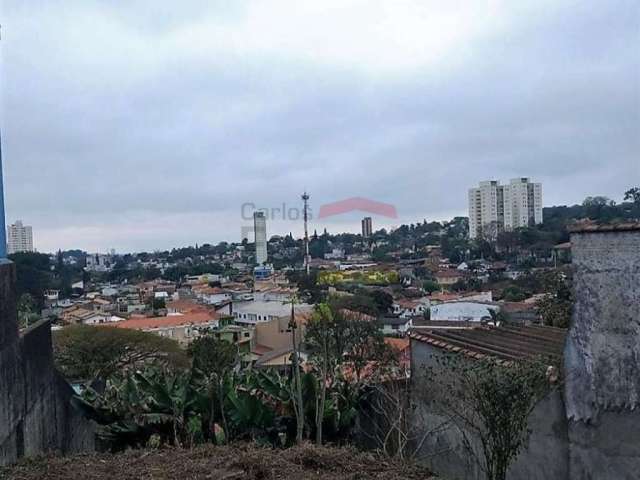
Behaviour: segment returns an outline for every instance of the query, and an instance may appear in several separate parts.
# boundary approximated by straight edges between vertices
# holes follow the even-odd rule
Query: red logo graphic
[[[394,205],[379,202],[360,197],[351,198],[328,204],[322,205],[319,212],[319,219],[346,213],[353,211],[362,211],[391,218],[398,218],[397,211]]]

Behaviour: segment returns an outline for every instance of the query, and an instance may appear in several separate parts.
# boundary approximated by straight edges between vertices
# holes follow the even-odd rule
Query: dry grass
[[[28,460],[10,468],[0,469],[0,478],[15,480],[62,480],[75,479],[98,480],[174,480],[208,479],[217,480],[371,480],[375,479],[394,480],[426,480],[432,477],[427,470],[410,464],[397,462],[368,453],[364,453],[348,448],[320,448],[310,445],[284,450],[270,450],[247,444],[226,447],[204,446],[192,449],[134,450],[119,454],[98,454],[43,458]]]

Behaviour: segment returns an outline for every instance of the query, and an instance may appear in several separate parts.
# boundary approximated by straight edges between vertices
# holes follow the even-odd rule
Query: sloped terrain
[[[0,478],[9,480],[66,480],[71,478],[90,480],[137,480],[141,479],[168,480],[178,479],[183,480],[200,479],[223,480],[363,480],[382,479],[386,480],[415,479],[425,480],[432,478],[427,470],[413,465],[346,448],[323,448],[307,445],[286,450],[263,449],[254,445],[243,444],[226,447],[204,446],[191,449],[133,450],[118,454],[98,454],[43,458],[25,461],[13,467],[0,469]]]

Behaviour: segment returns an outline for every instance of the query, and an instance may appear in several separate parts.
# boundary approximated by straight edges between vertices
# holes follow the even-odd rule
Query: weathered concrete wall
[[[570,464],[571,478],[590,479],[637,479],[640,471],[640,366],[640,227],[627,226],[620,227],[594,227],[576,231],[571,236],[576,304],[565,353],[565,391],[571,448]]]
[[[23,456],[30,456],[47,452],[69,452],[90,450],[94,449],[94,425],[71,406],[73,391],[67,382],[56,371],[53,364],[50,323],[45,321],[39,322],[19,336],[16,321],[14,284],[15,274],[14,265],[5,263],[0,265],[0,315],[0,331],[4,332],[0,340],[0,464],[11,463]]]
[[[424,377],[425,368],[437,368],[437,358],[446,354],[441,350],[419,341],[412,340],[412,381],[411,392],[418,407],[413,420],[414,424],[422,424],[426,431],[437,430],[427,437],[418,459],[444,478],[478,480],[485,478],[478,459],[483,454],[478,439],[469,432],[451,424],[443,413],[428,404],[430,384]],[[561,392],[556,390],[536,406],[529,419],[530,436],[528,445],[511,467],[508,478],[512,480],[566,480],[569,476],[569,452],[568,429]],[[438,428],[447,424],[447,428]]]
[[[515,462],[509,473],[509,479],[630,480],[640,478],[640,225],[596,226],[573,232],[571,236],[576,304],[564,354],[564,390],[551,395],[534,410],[529,421],[532,433],[528,447]],[[457,429],[446,429],[425,443],[422,460],[445,477],[467,479],[482,478],[477,462],[468,452],[468,446],[462,437],[473,438]],[[430,387],[421,377],[424,367],[433,365],[435,357],[443,352],[419,341],[412,341],[412,395]],[[424,402],[421,413],[426,428],[433,428],[445,420]],[[478,452],[478,445],[471,440],[471,447]]]

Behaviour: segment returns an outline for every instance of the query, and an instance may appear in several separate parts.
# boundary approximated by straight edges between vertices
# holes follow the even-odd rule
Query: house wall
[[[574,276],[575,307],[564,353],[564,390],[555,393],[537,406],[530,419],[532,434],[527,448],[516,461],[510,472],[509,480],[525,479],[636,480],[640,471],[640,357],[640,225],[619,227],[611,226],[588,227],[571,235]],[[425,442],[421,459],[439,473],[448,478],[480,479],[477,464],[462,443],[460,430],[446,429]],[[422,372],[443,352],[414,339],[412,343],[412,392],[420,407],[413,422],[423,422],[426,428],[434,428],[442,419],[433,408],[419,397],[421,391],[428,389]]]
[[[490,317],[489,310],[500,311],[499,307],[480,303],[468,302],[452,302],[435,305],[430,307],[430,320],[435,321],[479,321],[484,317]]]
[[[430,385],[423,372],[428,368],[437,368],[438,364],[437,359],[449,354],[422,342],[411,340],[411,390],[412,400],[418,407],[411,420],[414,428],[426,431],[436,430],[436,432],[428,435],[418,455],[418,460],[444,478],[471,480],[481,480],[485,478],[477,458],[482,452],[478,439],[470,432],[459,428],[449,422],[442,412],[428,402]],[[527,447],[513,464],[508,474],[509,480],[565,480],[569,478],[569,452],[568,431],[561,391],[554,391],[534,408],[529,420],[530,436]]]
[[[286,347],[290,347],[292,342],[292,335],[290,331],[287,331],[290,320],[288,317],[281,317],[269,321],[256,324],[254,338],[255,343],[261,345],[271,348],[273,350],[278,350]],[[305,326],[301,325],[296,331],[296,337],[298,344],[304,338]]]
[[[0,264],[0,465],[11,463],[22,457],[57,451],[62,453],[94,450],[94,425],[73,408],[71,401],[73,390],[54,368],[52,351],[50,323],[46,321],[39,322],[18,336],[15,302],[15,269],[13,264],[6,262]]]
[[[640,342],[640,226],[630,230],[590,231],[575,232],[571,236],[576,301],[565,353],[565,391],[571,443],[571,477],[588,480],[637,478],[640,471]]]

